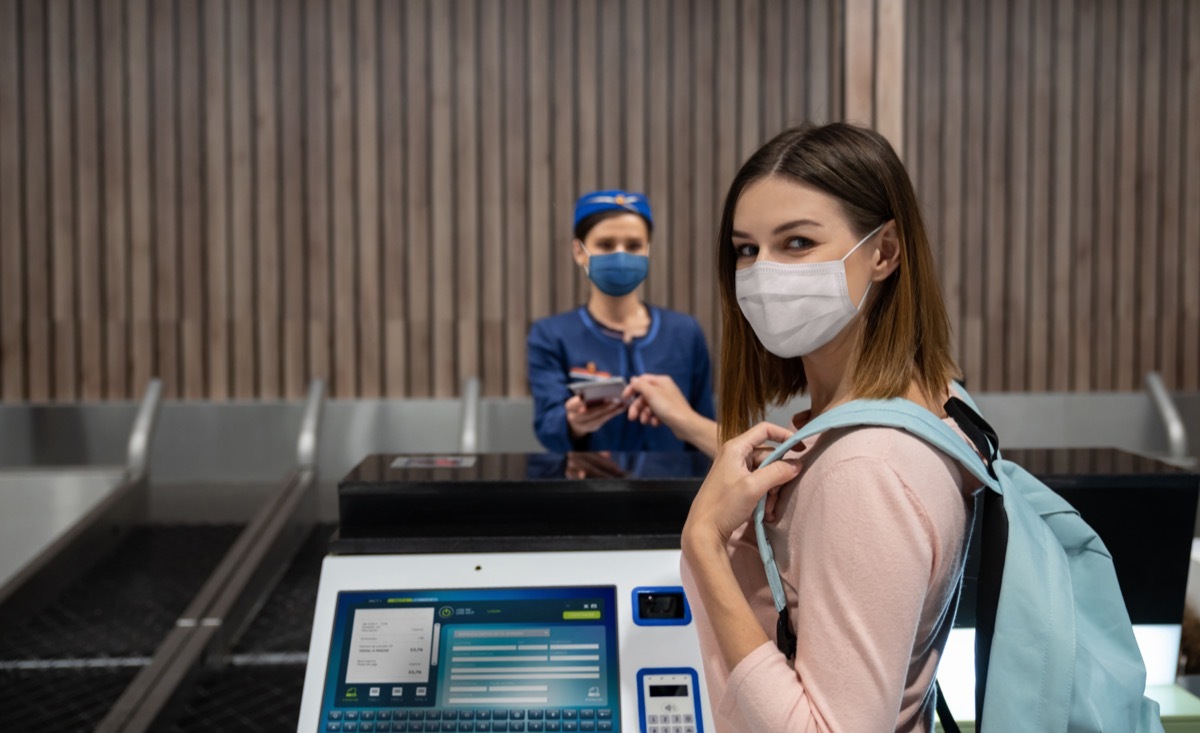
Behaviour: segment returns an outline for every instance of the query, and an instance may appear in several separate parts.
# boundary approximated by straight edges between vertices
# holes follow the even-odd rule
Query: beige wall
[[[711,247],[721,196],[741,159],[767,136],[803,118],[869,120],[902,146],[926,208],[970,382],[991,389],[1135,389],[1144,369],[1161,368],[1172,388],[1200,388],[1200,125],[1200,31],[1200,8],[1183,0],[1039,3],[878,0],[615,0],[291,1],[0,0],[0,399],[70,400],[133,397],[151,375],[162,376],[170,396],[213,399],[300,396],[310,377],[325,376],[338,397],[453,395],[465,376],[481,375],[486,395],[524,394],[524,339],[530,320],[579,303],[586,290],[569,257],[571,203],[578,191],[623,185],[648,191],[659,218],[647,299],[697,315],[715,348],[718,333]]]

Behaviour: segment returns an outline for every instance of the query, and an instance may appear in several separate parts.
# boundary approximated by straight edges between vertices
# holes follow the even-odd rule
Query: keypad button
[[[375,733],[375,725],[373,721],[359,723],[359,731],[362,733]]]
[[[471,710],[464,710],[459,712],[460,720],[475,720],[475,711]]]
[[[441,730],[441,726],[440,722],[436,721],[426,721],[424,728],[425,733],[437,733]]]
[[[581,721],[579,729],[582,732],[594,733],[595,729],[595,723],[592,721]]]
[[[406,722],[393,722],[390,730],[394,733],[402,733],[408,729]]]
[[[559,720],[561,717],[561,712],[557,709],[547,709],[546,712],[546,720]]]
[[[481,710],[476,712],[476,720],[490,720],[492,717],[492,710]]]
[[[457,731],[458,727],[458,723],[455,721],[443,721],[441,725],[441,730],[445,733],[453,733]]]
[[[532,709],[528,711],[528,718],[531,720],[540,720],[544,719],[545,715],[544,711],[540,709]],[[514,711],[514,715],[523,712],[521,711]]]
[[[510,723],[510,733],[526,733],[526,723],[518,721]]]
[[[343,730],[347,733],[357,733],[358,729],[357,722],[345,722],[343,725]]]
[[[360,715],[362,720],[367,721],[371,721],[375,720],[375,711],[362,711]]]
[[[424,729],[424,723],[417,721],[410,721],[409,723],[408,730],[412,733],[423,733]]]
[[[611,719],[612,717],[612,709],[599,709],[597,712],[598,718],[602,720]]]
[[[549,733],[553,733],[558,732],[562,730],[561,723],[557,721],[546,721],[545,731]]]
[[[359,711],[354,710],[350,710],[345,712],[345,719],[349,721],[357,721],[359,717]]]
[[[453,721],[458,720],[459,716],[459,712],[455,710],[447,710],[443,712],[443,720]]]
[[[509,733],[509,725],[507,721],[494,721],[492,725],[492,729],[493,733]]]
[[[465,733],[469,732],[474,731],[474,722],[462,722],[460,721],[458,729],[459,733]]]
[[[684,733],[696,733],[696,730],[694,726],[690,725],[685,725],[684,728]]]
[[[476,724],[475,731],[478,733],[488,733],[491,729],[491,725],[490,721],[477,721]]]
[[[574,720],[578,719],[579,714],[577,710],[572,709],[568,709],[563,711],[563,720]]]
[[[343,712],[339,710],[333,710],[328,712],[328,716],[329,720],[334,721],[340,721],[343,717]]]
[[[406,710],[398,710],[393,712],[393,720],[407,720],[409,716],[409,712]]]
[[[595,719],[596,710],[592,709],[588,708],[589,709],[584,709],[579,712],[580,719],[585,720]]]
[[[378,720],[391,720],[392,716],[392,712],[384,710],[385,711],[378,711],[376,714]]]
[[[660,727],[656,725],[648,726],[648,733],[662,733]]]
[[[528,731],[531,733],[540,733],[545,730],[542,722],[538,721],[529,721],[528,726]]]
[[[598,726],[597,730],[602,732],[609,731],[613,731],[612,722],[603,720],[598,722]]]
[[[326,731],[331,732],[338,732],[342,731],[342,726],[341,722],[334,722],[332,721],[327,723],[326,727]]]
[[[425,720],[425,710],[413,710],[409,712],[409,720]]]

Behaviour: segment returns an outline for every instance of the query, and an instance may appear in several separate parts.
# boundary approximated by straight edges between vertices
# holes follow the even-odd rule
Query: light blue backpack
[[[952,429],[930,412],[907,400],[861,400],[838,406],[810,421],[763,461],[770,464],[802,439],[835,428],[870,425],[899,428],[917,436],[958,462],[983,483],[983,523],[976,634],[976,731],[1105,731],[1117,733],[1163,731],[1158,704],[1145,696],[1146,672],[1108,550],[1098,536],[1066,501],[1017,464],[1002,459],[994,432],[980,416],[964,390],[959,390],[966,402],[952,397],[946,410],[988,460],[984,462]],[[763,530],[764,501],[759,503],[754,516],[759,547],[780,618],[779,649],[794,654],[795,638],[786,614],[786,603],[774,555]],[[941,699],[937,710],[946,731],[959,730]]]

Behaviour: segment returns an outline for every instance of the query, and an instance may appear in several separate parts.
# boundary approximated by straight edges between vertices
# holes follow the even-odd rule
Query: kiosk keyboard
[[[614,730],[612,710],[607,708],[540,708],[534,709],[451,710],[447,709],[332,710],[328,712],[324,730],[328,733],[396,733],[401,732],[486,733],[608,733]]]

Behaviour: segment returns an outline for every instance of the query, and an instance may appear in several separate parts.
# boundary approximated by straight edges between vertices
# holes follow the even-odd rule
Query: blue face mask
[[[635,255],[624,252],[616,252],[610,254],[590,255],[585,269],[591,281],[606,295],[617,297],[625,295],[636,289],[646,278],[648,271],[648,256]]]

